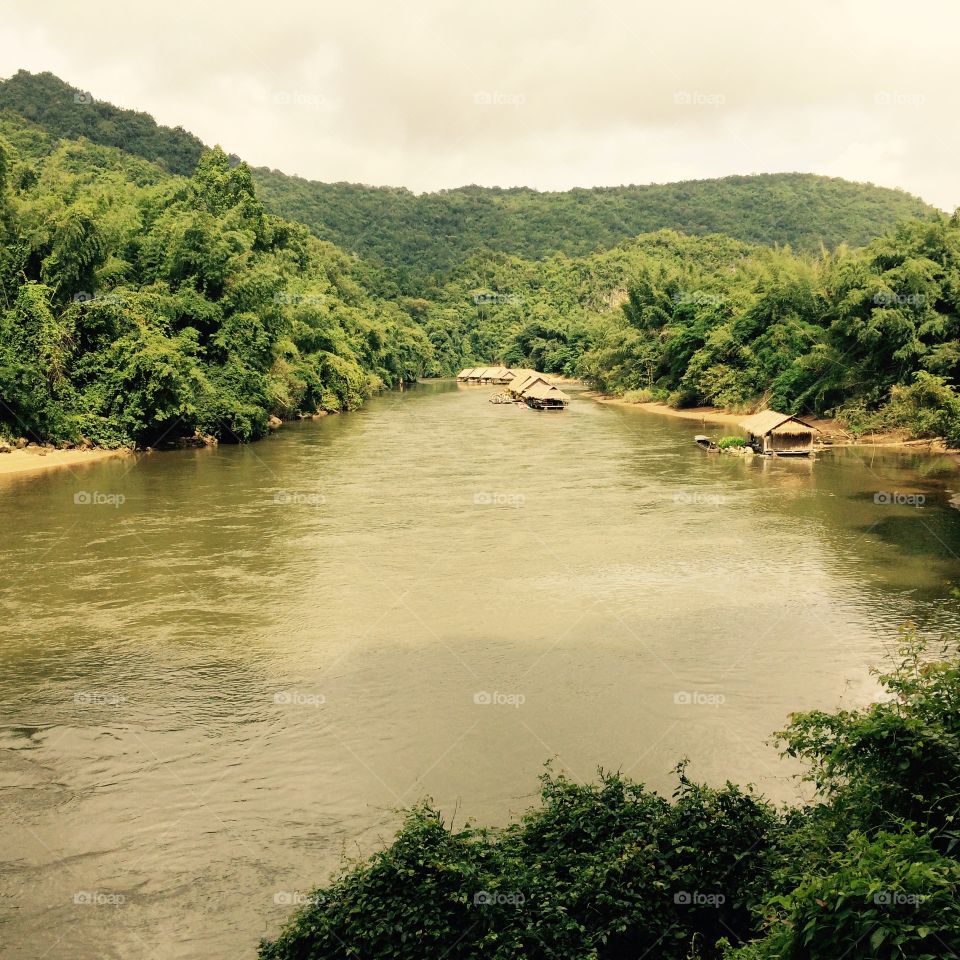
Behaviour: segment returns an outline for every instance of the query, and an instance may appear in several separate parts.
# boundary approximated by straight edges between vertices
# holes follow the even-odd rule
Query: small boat
[[[697,435],[694,437],[694,441],[700,448],[711,450],[717,449],[716,443],[708,437],[704,435]]]

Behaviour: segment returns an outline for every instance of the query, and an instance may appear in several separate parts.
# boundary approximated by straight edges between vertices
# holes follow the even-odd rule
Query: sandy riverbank
[[[132,456],[132,452],[126,449],[114,450],[100,449],[84,450],[48,449],[32,447],[23,449],[15,449],[7,453],[0,453],[0,478],[32,475],[55,469],[78,467],[112,458]]]
[[[834,420],[803,417],[804,421],[814,427],[829,446],[864,446],[898,448],[940,454],[956,454],[960,451],[948,450],[940,440],[908,440],[902,433],[894,432],[863,435],[857,439],[848,433]],[[602,403],[642,409],[649,412],[695,422],[705,427],[710,424],[719,425],[739,430],[739,422],[747,416],[712,407],[675,409],[663,403],[653,402],[638,403],[586,390],[582,395]]]

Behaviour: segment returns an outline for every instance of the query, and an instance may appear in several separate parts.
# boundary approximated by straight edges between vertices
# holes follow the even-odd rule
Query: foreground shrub
[[[960,957],[960,798],[960,647],[952,642],[934,650],[908,634],[891,670],[878,676],[884,692],[879,702],[858,710],[799,713],[779,736],[785,753],[806,763],[817,796],[808,806],[777,812],[750,791],[728,784],[719,790],[691,782],[680,765],[678,789],[670,801],[617,774],[602,774],[596,784],[579,785],[549,773],[542,778],[541,805],[504,830],[451,829],[427,803],[412,810],[393,844],[364,863],[352,864],[294,917],[276,940],[260,944],[260,960],[414,960],[440,958],[636,960],[645,956],[666,960],[727,956],[732,960],[941,960]]]
[[[846,846],[832,854],[812,875],[804,877],[794,891],[770,901],[769,936],[763,941],[727,954],[737,960],[835,960],[842,957],[882,960],[901,958],[936,960],[960,956],[960,864],[937,853],[931,836],[881,831],[872,837],[855,830],[849,837]]]
[[[768,804],[729,784],[717,791],[690,782],[680,769],[680,784],[673,803],[618,775],[602,774],[599,784],[578,785],[556,775],[543,777],[542,806],[505,830],[449,829],[435,810],[425,804],[412,810],[392,846],[341,875],[333,884],[317,893],[274,942],[261,944],[260,960],[355,957],[382,960],[420,960],[425,957],[490,957],[499,960],[564,957],[631,958],[656,947],[657,957],[683,959],[702,945],[707,957],[722,934],[746,937],[752,931],[752,912],[763,892],[779,821]]]

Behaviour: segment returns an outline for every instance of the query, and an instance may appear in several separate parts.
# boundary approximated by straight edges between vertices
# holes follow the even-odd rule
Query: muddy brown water
[[[577,397],[562,415],[487,403],[490,390],[439,382],[376,398],[363,412],[290,426],[257,445],[148,455],[1,484],[4,616],[0,628],[0,936],[5,956],[24,958],[252,958],[259,937],[275,933],[289,911],[347,855],[370,852],[396,828],[396,810],[427,796],[458,817],[499,824],[534,803],[541,764],[587,779],[602,764],[669,792],[675,763],[686,755],[697,778],[753,782],[777,801],[795,797],[798,789],[768,738],[794,709],[866,703],[875,689],[868,671],[891,648],[904,621],[933,636],[960,626],[950,587],[960,580],[960,514],[947,502],[960,485],[953,459],[854,449],[836,450],[810,462],[719,457],[695,448],[692,435],[717,429]]]

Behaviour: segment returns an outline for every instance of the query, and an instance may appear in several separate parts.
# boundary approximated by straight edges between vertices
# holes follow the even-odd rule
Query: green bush
[[[960,397],[955,388],[940,377],[920,370],[915,376],[912,384],[905,386],[896,386],[892,389],[890,402],[886,412],[888,422],[906,429],[912,438],[942,438],[949,447],[955,448],[960,447]]]
[[[717,446],[720,449],[735,448],[742,448],[748,446],[748,443],[746,439],[740,436],[726,436],[717,441]]]
[[[432,342],[406,312],[376,300],[362,284],[363,269],[334,248],[310,237],[303,227],[265,216],[246,166],[233,164],[220,149],[203,153],[192,180],[173,179],[156,168],[146,183],[121,176],[117,152],[65,141],[44,159],[39,176],[22,180],[9,211],[2,181],[4,159],[14,154],[0,143],[0,304],[0,424],[4,432],[57,443],[86,440],[105,446],[166,444],[199,433],[238,443],[265,436],[269,416],[356,408],[377,387],[413,378],[432,362]]]
[[[812,874],[804,877],[792,891],[767,903],[769,933],[762,942],[726,954],[732,960],[836,960],[841,957],[899,960],[907,958],[934,960],[960,956],[960,863],[938,853],[929,834],[880,831],[871,836],[856,830],[847,837],[843,847],[831,852]]]
[[[747,935],[752,928],[752,911],[763,892],[779,823],[771,806],[731,785],[716,791],[688,781],[681,767],[679,787],[673,803],[618,775],[604,773],[596,785],[578,785],[558,776],[544,775],[540,807],[503,831],[449,828],[428,804],[412,809],[394,843],[368,862],[354,865],[326,888],[316,892],[275,941],[261,943],[260,960],[288,960],[307,957],[417,960],[429,956],[507,960],[556,957],[632,958],[656,946],[658,957],[684,960],[694,948],[713,956],[712,945],[725,934]]]
[[[779,736],[785,753],[805,762],[817,793],[810,805],[777,811],[755,795],[729,784],[718,790],[689,781],[682,766],[672,803],[619,775],[602,774],[596,784],[577,785],[560,776],[544,775],[540,806],[503,830],[451,829],[428,803],[411,810],[394,843],[367,861],[349,864],[333,882],[317,891],[274,940],[260,943],[260,960],[409,960],[442,955],[459,960],[582,957],[594,960],[635,960],[646,953],[666,960],[726,956],[733,960],[942,960],[960,957],[960,806],[960,646],[954,641],[934,651],[908,634],[894,667],[879,678],[885,692],[879,702],[860,710],[798,714]]]
[[[622,395],[623,400],[630,403],[648,403],[657,401],[659,398],[655,391],[648,388],[625,391]]]

